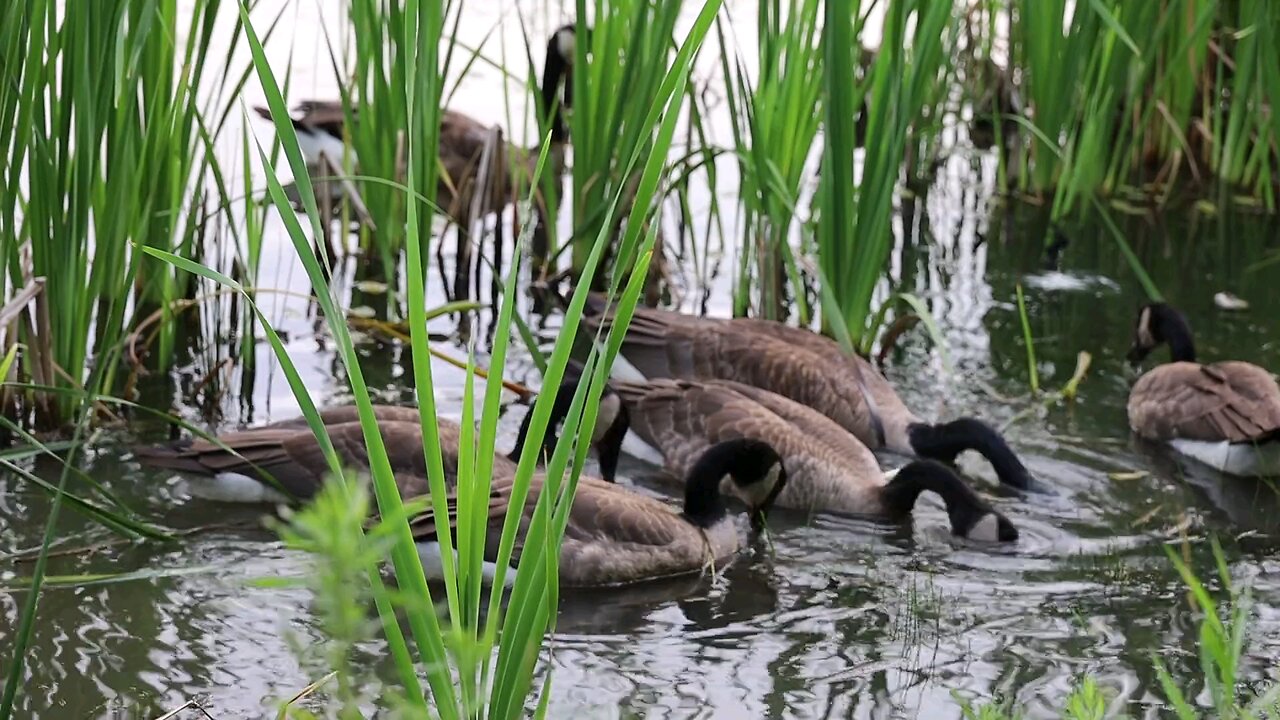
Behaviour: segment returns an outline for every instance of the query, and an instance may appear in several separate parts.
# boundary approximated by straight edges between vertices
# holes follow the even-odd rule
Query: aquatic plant
[[[731,55],[726,46],[725,18],[717,20],[721,43],[721,65],[738,169],[742,235],[738,245],[740,255],[734,302],[735,314],[746,314],[753,277],[759,290],[753,303],[761,317],[786,319],[788,284],[802,322],[808,321],[807,303],[793,246],[801,244],[806,170],[811,167],[821,115],[813,111],[824,96],[820,32],[821,3],[816,0],[796,2],[761,2],[757,13],[757,50],[754,69],[748,68],[746,59]]]
[[[229,116],[229,98],[248,72],[230,64],[243,36],[234,28],[217,58],[211,50],[215,20],[224,5],[220,0],[200,0],[180,11],[176,0],[73,4],[63,10],[58,2],[7,3],[0,13],[0,53],[6,77],[0,88],[0,240],[0,255],[6,267],[6,295],[13,296],[36,277],[45,279],[33,320],[20,322],[8,341],[26,345],[16,370],[39,385],[83,390],[93,367],[101,367],[101,389],[115,388],[121,342],[132,320],[158,310],[167,314],[172,303],[191,291],[188,277],[135,251],[140,246],[158,247],[190,257],[199,255],[209,208],[226,201],[204,183],[217,164],[209,148]],[[68,420],[76,397],[25,392],[17,396],[42,425],[54,426]],[[160,323],[154,362],[163,367],[172,353],[175,325]]]
[[[1168,710],[1181,720],[1191,720],[1208,716],[1230,720],[1259,720],[1276,717],[1280,710],[1280,686],[1273,686],[1261,692],[1241,693],[1239,671],[1252,611],[1250,589],[1238,590],[1232,580],[1222,547],[1215,538],[1210,544],[1218,579],[1230,605],[1222,608],[1186,560],[1166,546],[1166,554],[1187,589],[1188,604],[1199,614],[1198,665],[1210,705],[1211,715],[1203,715],[1200,702],[1177,683],[1158,652],[1152,650],[1151,659]],[[1097,720],[1116,716],[1109,711],[1109,699],[1106,692],[1092,676],[1085,675],[1064,701],[1061,716],[1070,720]],[[963,698],[957,698],[965,720],[1013,720],[1023,715],[1009,702],[990,702],[978,704]]]
[[[1242,187],[1274,208],[1276,118],[1261,110],[1280,99],[1280,55],[1271,41],[1280,29],[1280,11],[1273,3],[1190,0],[1150,3],[1012,0],[986,3],[985,12],[1007,14],[1011,55],[1008,72],[1020,74],[1022,91],[1033,120],[1018,119],[1033,137],[1023,150],[1012,155],[1017,188],[1036,193],[1053,192],[1053,215],[1058,218],[1078,208],[1081,198],[1155,180],[1157,187],[1169,188],[1184,179],[1204,183],[1214,178],[1232,186]]]
[[[622,213],[629,212],[633,204],[639,204],[640,168],[631,159],[649,155],[657,142],[659,116],[654,112],[665,89],[666,69],[679,48],[675,43],[677,21],[685,4],[682,0],[577,0],[575,7],[578,27],[572,87],[573,107],[569,120],[573,157],[570,197],[573,236],[551,253],[554,258],[563,248],[571,248],[573,274],[598,288],[603,287],[606,274],[585,274],[585,264],[601,231],[616,239],[628,221],[624,214],[607,214],[614,197],[623,197]],[[608,249],[601,270],[635,261],[621,248]],[[648,200],[656,206],[641,208],[647,217],[666,194],[655,192]],[[688,83],[676,90],[683,94],[689,91]],[[589,33],[585,31],[588,17],[592,26]],[[655,227],[662,219],[655,216]]]
[[[546,468],[548,482],[538,500],[507,607],[501,602],[503,582],[541,442],[536,441],[547,430],[552,394],[541,396],[532,409],[531,441],[522,453],[497,558],[498,575],[486,599],[481,580],[492,464],[502,389],[501,375],[510,338],[501,332],[494,339],[479,426],[472,415],[475,373],[468,374],[460,453],[455,534],[441,534],[448,624],[442,626],[428,600],[431,596],[408,525],[410,513],[398,492],[351,337],[330,290],[322,263],[309,249],[321,222],[285,103],[246,12],[242,10],[255,65],[311,226],[310,234],[292,212],[282,216],[298,256],[307,271],[349,379],[364,432],[378,514],[391,524],[386,536],[403,602],[393,602],[372,563],[366,572],[406,701],[414,713],[434,710],[443,717],[519,715],[531,693],[534,667],[557,607],[555,557],[587,445],[574,443],[580,426],[593,426],[604,376],[643,284],[656,233],[641,235],[665,165],[692,60],[720,5],[707,1],[685,41],[656,80],[655,104],[644,118],[654,130],[653,143],[636,149],[626,160],[625,171],[638,179],[626,194],[621,187],[609,200],[603,224],[583,268],[590,274],[601,264],[615,214],[630,209],[621,256],[632,258],[630,273],[615,273],[614,282],[626,281],[620,304],[623,315],[601,362],[590,361],[594,381],[579,385],[562,435]],[[405,137],[406,177],[402,192],[409,198],[404,248],[410,334],[432,508],[437,517],[450,517],[439,443],[425,315],[422,229],[430,226],[431,204],[415,198],[434,194],[434,163],[417,163],[417,155],[435,156],[431,134],[409,132]],[[396,56],[412,127],[430,127],[438,123],[440,70],[437,53],[443,29],[430,3],[411,1],[404,5],[405,45],[419,51]],[[341,469],[307,390],[274,330],[253,307],[311,427],[324,446],[333,476],[342,488]],[[583,283],[570,300],[563,328],[547,363],[544,384],[560,386],[588,290]],[[505,280],[497,327],[510,328],[521,263],[513,262]],[[243,292],[234,280],[176,255],[148,250],[177,266]],[[264,152],[259,153],[268,170],[268,187],[277,206],[286,206],[284,190]],[[419,684],[413,651],[423,659],[429,692]],[[522,211],[526,232],[532,228],[527,201]],[[408,637],[400,630],[396,610],[407,619]],[[546,169],[547,149],[544,145],[538,173]]]

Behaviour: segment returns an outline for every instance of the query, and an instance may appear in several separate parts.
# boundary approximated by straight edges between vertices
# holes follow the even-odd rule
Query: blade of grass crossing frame
[[[402,514],[402,503],[372,408],[372,404],[344,317],[338,310],[325,280],[325,273],[294,213],[281,211],[280,216],[312,284],[351,384],[368,452],[369,467],[380,514],[396,516]],[[313,236],[318,238],[320,221],[311,187],[292,126],[285,123],[287,116],[282,98],[245,7],[241,3],[241,14],[256,68],[268,99],[272,114],[304,202],[313,230]],[[454,687],[449,677],[442,639],[434,612],[421,607],[409,607],[406,612],[412,635],[423,658],[428,681],[438,708],[455,708]],[[400,523],[395,532],[392,559],[402,590],[411,595],[430,597],[419,557],[407,523]],[[425,710],[425,702],[413,666],[403,648],[393,647],[397,669],[404,682],[411,703]],[[287,198],[266,154],[259,143],[259,156],[265,166],[268,188],[277,208],[289,208]],[[395,615],[380,605],[379,612],[389,638],[400,637]],[[324,434],[317,417],[307,416],[314,433]],[[375,568],[369,568],[376,589],[380,584]],[[279,355],[286,355],[280,346]]]
[[[1028,376],[1030,388],[1033,394],[1038,394],[1040,387],[1033,340],[1030,326],[1026,310],[1024,296],[1021,284],[1017,283],[1015,287],[1017,304],[1024,342],[1028,366]]]
[[[544,604],[555,591],[539,590],[549,577],[554,580],[559,547],[579,473],[571,473],[563,493],[556,488],[568,462],[569,438],[575,437],[580,427],[592,427],[607,367],[599,364],[597,382],[579,384],[555,450],[546,470],[544,493],[539,497],[512,592],[510,607],[516,609],[504,619],[491,707],[500,718],[515,714],[530,690],[534,665],[541,643],[534,640],[544,632],[554,607]],[[655,122],[660,112],[667,113],[649,154],[635,198],[627,235],[618,258],[633,257],[644,214],[635,209],[650,207],[685,95],[676,92],[687,80],[694,55],[710,27],[721,3],[707,2],[659,89],[662,102],[652,107],[648,116]],[[548,365],[550,370],[544,380],[544,391],[534,405],[530,431],[531,437],[541,437],[546,430],[547,397],[557,394],[573,339],[571,331],[562,331]],[[657,228],[653,226],[648,234],[629,284],[630,304],[620,310],[628,318],[640,294]],[[589,288],[583,283],[576,288],[565,314],[564,329],[578,328]],[[582,277],[592,277],[607,240],[603,229],[612,225],[606,220],[588,258]],[[499,553],[498,573],[503,573],[510,556],[508,537],[514,529],[509,512]],[[538,448],[524,447],[517,476],[522,482],[532,474],[528,464]],[[625,329],[614,324],[612,341],[619,345]],[[579,448],[574,468],[579,470],[587,449],[585,444]],[[612,201],[609,216],[616,214],[621,192]],[[554,517],[547,516],[552,501],[557,501]],[[498,614],[489,615],[491,630],[497,623]],[[615,288],[621,277],[615,272],[611,285]],[[633,155],[628,166],[633,167],[639,158]],[[586,417],[581,415],[584,404],[587,408]],[[552,527],[550,539],[543,536]],[[511,503],[518,504],[515,492]]]
[[[188,260],[152,247],[143,247],[141,250],[178,267],[239,291],[256,317],[274,352],[289,385],[309,426],[321,447],[332,475],[343,478],[341,465],[305,383],[293,362],[278,334],[256,302],[239,283],[221,273]],[[391,651],[406,688],[410,693],[410,703],[421,696],[416,675],[413,671],[412,660],[376,567],[371,567],[369,571],[376,604]]]

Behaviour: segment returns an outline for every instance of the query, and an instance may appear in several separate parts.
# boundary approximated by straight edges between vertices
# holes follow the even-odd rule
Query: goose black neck
[[[713,447],[703,454],[690,470],[685,478],[685,500],[683,514],[691,523],[704,528],[710,527],[725,517],[727,511],[720,489],[721,480],[728,473],[734,450],[729,443],[722,443]]]
[[[556,394],[543,438],[540,453],[549,455],[554,450],[557,439],[556,429],[565,418],[570,410],[576,388],[572,381],[566,381],[561,385]],[[515,445],[507,457],[514,461],[518,461],[526,441],[534,413],[534,409],[532,405],[523,419],[519,429]]]
[[[558,46],[557,35],[553,35],[547,45],[540,91],[541,97],[540,111],[547,120],[550,127],[551,142],[564,142],[567,138],[567,130],[563,119],[561,103],[558,94],[563,80],[566,84],[572,80],[567,75],[568,65]],[[569,92],[566,88],[564,105],[568,105]]]
[[[616,473],[619,461],[623,441],[629,429],[629,414],[625,404],[619,403],[617,414],[613,421],[601,435],[595,440],[594,444],[600,468],[601,479],[610,482],[616,482]]]
[[[960,453],[969,450],[976,451],[990,462],[1002,484],[1021,490],[1036,489],[1037,483],[1001,435],[987,424],[973,418],[962,418],[948,423],[932,424],[918,423],[908,426],[908,434],[913,450],[921,457],[952,463]]]
[[[1177,362],[1196,362],[1196,350],[1190,327],[1185,318],[1178,312],[1167,306],[1153,306],[1153,312],[1152,322],[1158,335],[1169,345],[1172,361]]]
[[[929,460],[921,460],[908,464],[883,488],[882,497],[887,515],[899,520],[910,515],[920,494],[925,491],[933,492],[941,497],[947,510],[954,534],[964,536],[986,515],[992,512],[990,506],[984,501],[960,478],[943,464]]]
[[[734,475],[737,482],[741,483],[749,477],[758,476],[766,469],[761,467],[750,468],[743,465],[759,464],[758,442],[745,439],[736,439],[719,443],[706,450],[687,473],[685,480],[685,500],[683,514],[691,522],[699,527],[708,528],[724,518],[727,510],[720,488],[722,479],[727,475]]]

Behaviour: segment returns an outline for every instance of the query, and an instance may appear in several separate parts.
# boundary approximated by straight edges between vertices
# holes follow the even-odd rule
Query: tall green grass
[[[574,101],[569,123],[573,154],[571,189],[573,235],[566,244],[571,249],[573,273],[596,287],[603,287],[607,274],[585,275],[585,264],[601,231],[618,238],[631,205],[639,202],[640,169],[631,159],[646,156],[654,150],[658,128],[652,113],[661,107],[667,68],[678,48],[675,42],[676,22],[685,3],[679,0],[576,0],[575,9],[578,22],[572,89]],[[602,271],[618,262],[630,262],[617,249],[608,250]],[[623,197],[623,214],[607,214],[615,197]],[[658,203],[663,196],[656,194],[648,201]],[[651,208],[644,208],[646,219]],[[586,33],[589,18],[591,31]]]
[[[222,0],[196,0],[180,9],[177,0],[130,0],[108,3],[61,3],[33,0],[6,4],[0,11],[0,55],[4,60],[0,99],[0,245],[9,295],[36,277],[45,277],[45,311],[19,333],[28,350],[20,358],[22,374],[41,383],[61,388],[83,388],[92,366],[101,366],[102,389],[115,388],[119,343],[131,321],[190,293],[189,278],[134,251],[139,246],[157,247],[194,257],[208,210],[225,202],[203,184],[216,162],[207,150],[228,116],[226,87],[234,92],[245,75],[231,66],[231,58],[242,39],[238,29],[229,34],[229,46],[211,50],[215,23]],[[44,426],[67,421],[76,398],[60,394],[29,409]],[[172,353],[173,324],[161,324],[155,363],[163,366]]]
[[[759,2],[756,21],[758,50],[752,60],[721,52],[721,65],[739,175],[739,202],[741,209],[740,265],[734,305],[736,314],[745,313],[752,276],[758,288],[754,303],[761,317],[784,319],[788,313],[787,288],[789,284],[803,322],[808,320],[804,289],[792,247],[799,239],[804,218],[801,198],[814,153],[821,116],[813,111],[823,97],[822,50],[820,44],[821,4],[818,0]],[[721,46],[726,47],[726,33],[721,26]]]
[[[581,384],[562,437],[546,469],[547,483],[527,536],[509,606],[502,603],[501,590],[485,594],[481,585],[484,533],[502,387],[501,372],[510,338],[503,332],[495,336],[478,428],[466,403],[457,488],[457,532],[441,536],[446,571],[444,624],[436,616],[408,526],[405,505],[398,492],[373,414],[359,359],[318,260],[310,251],[309,236],[317,236],[320,220],[284,101],[255,33],[249,28],[250,46],[283,147],[305,203],[310,233],[292,212],[281,216],[313,286],[349,378],[364,430],[377,509],[389,526],[383,532],[404,602],[393,602],[371,564],[366,573],[408,704],[425,715],[429,707],[442,717],[513,717],[522,714],[532,690],[533,671],[556,607],[556,557],[587,444],[573,444],[580,426],[592,427],[608,361],[594,364],[596,382]],[[655,102],[643,118],[653,129],[653,139],[624,157],[623,170],[637,181],[608,198],[602,227],[616,227],[615,215],[630,210],[621,256],[632,259],[613,281],[626,284],[621,303],[625,315],[639,298],[656,234],[642,232],[660,184],[694,54],[710,27],[720,3],[708,2],[669,64],[661,66],[652,97]],[[436,418],[424,303],[423,240],[431,218],[430,202],[406,202],[405,262],[414,369],[431,491],[429,503],[437,517],[449,517]],[[403,46],[415,51],[396,55],[391,73],[403,79],[411,130],[424,130],[437,124],[440,75],[437,49],[445,40],[436,6],[411,0],[403,6]],[[343,483],[340,463],[326,437],[313,402],[274,330],[256,313],[314,432],[322,440],[339,493],[352,493]],[[417,162],[417,157],[435,157],[433,133],[406,132],[407,178],[402,191],[407,199],[434,195],[433,164]],[[529,442],[522,455],[498,557],[502,569],[511,555],[540,444]],[[547,367],[544,385],[557,388],[564,374],[588,290],[584,283],[575,292]],[[510,328],[520,264],[513,263],[505,282],[497,327]],[[180,257],[151,250],[177,266],[243,292],[233,279]],[[590,274],[601,264],[610,235],[600,229],[583,267]],[[550,413],[549,392],[534,404],[533,438],[545,432]],[[268,187],[278,206],[284,206],[284,191],[265,153],[259,153],[268,170]],[[417,680],[417,668],[425,669],[430,696]],[[606,344],[614,354],[621,337],[611,337]],[[402,634],[396,612],[405,618],[409,634]],[[474,391],[472,374],[466,387],[469,400]],[[502,586],[502,570],[494,586]]]
[[[1032,138],[1025,152],[1015,156],[1019,189],[1035,193],[1053,193],[1055,218],[1079,208],[1081,198],[1154,181],[1163,198],[1176,183],[1218,181],[1242,190],[1274,207],[1277,124],[1269,109],[1280,97],[1280,53],[1271,41],[1280,27],[1280,11],[1274,3],[1207,0],[1174,0],[1158,3],[1131,3],[1120,0],[1074,3],[1063,0],[1011,0],[1007,5],[1013,61],[1033,117],[1020,119]]]

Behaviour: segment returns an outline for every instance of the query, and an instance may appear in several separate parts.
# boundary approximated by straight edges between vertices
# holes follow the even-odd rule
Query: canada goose
[[[460,112],[446,109],[442,111],[439,138],[439,158],[442,170],[438,181],[436,200],[450,217],[461,223],[471,206],[475,178],[491,129],[481,121]],[[571,76],[575,47],[575,26],[570,23],[557,29],[548,40],[540,89],[542,110],[549,113],[551,147],[547,174],[559,178],[564,173],[564,145],[568,135],[556,97],[564,80],[564,107],[571,103]],[[307,100],[296,104],[295,109],[301,117],[290,118],[308,166],[315,167],[323,154],[333,168],[341,167],[345,151],[350,154],[354,164],[357,160],[352,150],[345,147],[344,134],[345,114],[341,102],[329,100]],[[521,168],[515,177],[504,175],[504,186],[492,194],[481,213],[499,212],[509,203],[518,199],[522,181],[526,184],[535,171],[540,151],[540,143],[530,148],[507,145],[508,167]],[[267,120],[272,120],[269,109],[256,106],[255,111]]]
[[[708,446],[688,469],[682,511],[661,501],[594,478],[582,477],[578,482],[560,550],[559,581],[563,587],[600,587],[617,586],[700,572],[717,566],[741,549],[740,533],[721,496],[721,480],[732,484],[738,496],[745,498],[753,516],[766,511],[788,478],[775,451],[765,443],[744,439],[735,439]],[[485,578],[492,581],[505,514],[511,499],[512,483],[510,478],[495,479],[490,498]],[[410,521],[428,577],[441,577],[436,519],[429,510]],[[524,538],[544,479],[533,477],[517,537]],[[522,544],[517,542],[511,565],[517,564]],[[514,573],[506,574],[505,585],[514,583]]]
[[[235,431],[218,436],[221,446],[208,440],[190,438],[162,446],[134,448],[135,457],[144,465],[175,470],[193,475],[191,486],[193,494],[206,499],[248,503],[284,503],[309,499],[317,493],[330,470],[321,446],[304,418],[300,417],[246,430]],[[417,408],[379,405],[373,408],[402,497],[429,494],[419,415]],[[340,406],[320,411],[321,419],[341,463],[367,472],[368,466],[364,437],[355,406]],[[437,421],[446,478],[453,482],[457,474],[460,426],[443,418]],[[494,476],[512,475],[516,464],[500,454],[494,458]]]
[[[278,503],[309,499],[319,490],[330,469],[322,449],[303,416],[263,426],[219,435],[220,445],[209,440],[189,438],[161,446],[142,446],[134,449],[135,457],[144,465],[180,471],[196,476],[191,484],[192,493],[207,500],[250,503]],[[429,493],[426,463],[423,453],[419,409],[411,407],[375,405],[373,409],[403,498]],[[357,408],[349,405],[322,409],[319,416],[342,464],[366,472],[368,460]],[[603,466],[607,457],[615,458],[607,470],[611,478],[616,466],[617,450],[611,438],[619,432],[617,413],[621,403],[615,398],[602,401],[592,442]],[[452,484],[456,479],[462,428],[445,418],[436,419],[446,479]],[[531,422],[532,408],[524,419],[515,448],[507,455],[494,455],[493,477],[513,475]],[[549,451],[555,448],[555,436],[548,432],[543,447]],[[569,409],[567,402],[556,416],[562,419]],[[625,435],[625,417],[620,431]]]
[[[622,442],[627,432],[629,422],[626,409],[612,386],[606,385],[601,394],[595,425],[590,441],[592,447],[596,452],[602,478],[609,482],[614,481],[620,455]],[[555,397],[547,430],[544,434],[540,452],[548,456],[554,451],[558,436],[551,429],[570,412],[575,387],[580,380],[581,366],[574,366]],[[512,462],[517,462],[524,447],[533,417],[532,406],[522,420],[513,449],[507,456]]]
[[[1183,315],[1165,303],[1143,305],[1137,317],[1133,342],[1127,357],[1135,366],[1163,342],[1169,345],[1172,362],[1154,367],[1139,378],[1130,392],[1127,409],[1131,429],[1142,438],[1168,443],[1173,449],[1225,473],[1240,476],[1280,475],[1280,388],[1271,373],[1251,363],[1230,360],[1206,365],[1198,364],[1191,330]]]
[[[909,410],[882,374],[861,356],[846,354],[835,341],[813,332],[772,321],[746,318],[724,319],[697,317],[670,311],[637,307],[622,344],[619,362],[614,363],[615,376],[627,379],[677,378],[703,380],[730,380],[768,390],[808,406],[831,419],[868,447],[952,463],[959,454],[970,449],[982,454],[992,465],[1001,483],[1020,490],[1035,489],[1038,484],[998,432],[975,417],[934,424],[925,422]],[[592,331],[612,321],[603,296],[591,295],[585,323]],[[635,372],[627,375],[625,365]]]
[[[769,391],[735,382],[661,379],[643,383],[613,382],[613,388],[625,411],[618,416],[629,420],[629,428],[661,455],[668,470],[683,477],[709,445],[726,440],[748,438],[762,441],[773,447],[781,457],[789,479],[776,498],[776,506],[807,511],[882,516],[897,520],[908,517],[921,491],[936,492],[945,502],[953,534],[981,541],[1014,541],[1019,536],[1015,527],[977,495],[964,481],[939,462],[915,461],[890,476],[882,472],[870,450],[846,430],[817,411]],[[571,380],[558,391],[562,395],[572,395]],[[620,444],[622,435],[615,433],[609,437]]]

